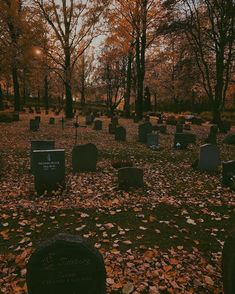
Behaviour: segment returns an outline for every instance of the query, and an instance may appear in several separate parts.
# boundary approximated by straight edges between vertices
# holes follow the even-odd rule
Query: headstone
[[[98,131],[101,130],[102,130],[102,126],[103,124],[101,120],[95,120],[94,123],[94,130]]]
[[[118,125],[118,117],[116,116],[112,116],[111,119],[111,123],[117,125]]]
[[[166,134],[167,130],[167,125],[159,125],[159,129],[158,129],[161,134]]]
[[[158,146],[158,133],[149,133],[147,136],[147,146],[151,148],[151,147],[155,147]]]
[[[143,170],[139,168],[131,167],[123,167],[125,168],[120,168],[118,171],[118,179],[119,187],[125,189],[131,187],[141,187],[144,185],[143,176]]]
[[[39,130],[39,121],[34,119],[30,119],[30,131],[33,131],[34,132]]]
[[[27,265],[27,273],[26,277],[28,292],[30,294],[106,294],[106,274],[103,257],[87,240],[79,236],[66,234],[58,234],[47,241],[41,244],[31,256]]]
[[[37,150],[33,151],[33,159],[35,183],[35,189],[39,195],[43,194],[45,192],[51,192],[57,190],[57,189],[65,186],[65,150],[61,149],[56,150]]]
[[[115,124],[110,123],[109,126],[109,134],[115,134],[116,129],[117,125]]]
[[[139,119],[137,115],[135,114],[133,118],[133,122],[136,123],[140,122],[139,121]]]
[[[38,150],[53,150],[55,147],[55,141],[53,140],[35,140],[31,141],[31,172],[33,173],[34,166],[33,161],[33,151]]]
[[[49,119],[49,124],[53,125],[54,123],[55,125],[55,119],[56,118],[52,117]]]
[[[141,124],[140,123],[138,130],[138,136],[139,142],[146,143],[147,141],[147,135],[152,132],[152,124],[148,122],[145,123]]]
[[[224,294],[234,294],[235,292],[235,278],[234,280],[235,274],[235,232],[233,231],[227,238],[225,241],[222,252],[222,272],[223,288]]]
[[[215,145],[217,144],[217,139],[218,127],[216,125],[212,125],[214,126],[211,126],[209,135],[208,136],[205,141],[205,143],[207,143]]]
[[[235,182],[235,160],[230,160],[232,161],[223,162],[222,165],[222,179],[223,185],[228,186],[233,183]]]
[[[176,127],[176,133],[183,133],[183,125],[181,124],[177,124]]]
[[[85,121],[86,125],[91,125],[92,124],[94,119],[92,115],[90,114],[86,116]]]
[[[126,129],[124,127],[120,126],[118,127],[116,127],[115,132],[115,140],[118,141],[126,141]]]
[[[41,121],[41,117],[39,116],[35,116],[35,120],[37,120],[40,124]]]
[[[231,130],[231,122],[229,121],[223,121],[223,125],[225,132],[227,132]]]
[[[72,151],[72,162],[73,172],[91,172],[96,171],[96,167],[98,158],[98,151],[95,145],[90,143],[87,143],[89,144],[74,146],[74,147]]]
[[[219,151],[216,145],[209,144],[205,144],[200,147],[199,158],[198,165],[198,169],[204,171],[212,171],[217,170],[217,169],[220,164],[220,160]]]
[[[196,135],[191,133],[176,133],[174,137],[174,148],[179,149],[187,149],[188,145],[191,144],[195,144],[196,142]]]
[[[223,141],[224,144],[235,145],[235,133],[231,134],[230,134],[225,137]]]

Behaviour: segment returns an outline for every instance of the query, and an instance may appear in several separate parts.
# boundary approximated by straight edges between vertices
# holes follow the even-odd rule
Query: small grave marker
[[[220,160],[219,151],[216,145],[209,144],[205,144],[200,147],[198,166],[198,169],[204,171],[210,171],[217,170],[217,169],[220,164]]]
[[[115,132],[115,140],[118,141],[126,141],[126,129],[124,127],[120,126],[118,127],[116,127]]]

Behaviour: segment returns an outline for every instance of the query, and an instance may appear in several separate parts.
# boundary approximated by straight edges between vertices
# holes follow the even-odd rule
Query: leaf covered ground
[[[90,127],[79,128],[78,142],[81,144],[90,142],[96,144],[99,151],[99,158],[97,172],[72,174],[71,155],[75,140],[75,132],[72,121],[67,121],[63,131],[60,122],[61,116],[56,116],[56,125],[48,125],[49,117],[42,114],[41,130],[34,133],[29,131],[29,119],[34,115],[22,114],[20,122],[0,125],[0,283],[0,293],[27,293],[25,280],[27,260],[35,248],[44,240],[58,232],[77,234],[89,239],[102,254],[104,258],[107,272],[107,293],[151,293],[222,293],[221,266],[221,252],[224,241],[229,232],[235,225],[235,194],[229,189],[221,186],[221,171],[211,173],[199,172],[192,169],[191,164],[197,157],[199,146],[204,142],[209,130],[209,125],[192,126],[192,132],[197,134],[197,143],[185,151],[172,149],[175,126],[168,126],[167,135],[160,135],[160,150],[153,151],[137,141],[137,125],[130,120],[120,119],[120,124],[127,128],[127,142],[116,142],[113,135],[108,134],[108,118],[102,117],[103,131],[95,131]],[[30,172],[30,142],[34,139],[55,139],[56,148],[64,148],[66,152],[66,190],[49,197],[38,197],[34,191],[34,179]],[[121,159],[132,160],[135,166],[143,168],[145,185],[143,188],[123,191],[117,187],[117,171],[112,166],[112,161]],[[235,146],[221,144],[224,134],[218,134],[218,144],[222,160],[230,160],[235,158]],[[80,116],[79,121],[84,126],[84,118]],[[156,124],[153,117],[151,123]]]

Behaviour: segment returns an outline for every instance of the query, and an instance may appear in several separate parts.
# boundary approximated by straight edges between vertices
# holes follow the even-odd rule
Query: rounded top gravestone
[[[58,234],[49,240],[43,243],[31,256],[27,265],[27,276],[26,276],[28,291],[29,294],[106,294],[106,275],[104,263],[102,255],[82,237],[68,234]]]

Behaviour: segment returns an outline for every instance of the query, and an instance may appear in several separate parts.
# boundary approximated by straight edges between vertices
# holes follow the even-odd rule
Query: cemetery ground
[[[80,235],[90,240],[103,255],[107,273],[107,293],[222,293],[221,266],[221,253],[224,240],[235,223],[235,195],[231,190],[221,185],[221,171],[210,173],[193,170],[191,164],[197,158],[199,147],[204,141],[209,131],[209,125],[192,126],[192,132],[197,135],[197,145],[190,145],[188,150],[173,150],[174,126],[167,126],[167,135],[160,134],[160,150],[153,151],[137,141],[138,124],[134,124],[132,120],[120,119],[119,123],[127,128],[127,142],[117,142],[108,132],[109,118],[102,117],[103,131],[96,131],[90,126],[78,128],[78,143],[95,143],[100,153],[96,172],[72,174],[71,153],[75,142],[73,121],[66,121],[64,131],[61,127],[60,116],[56,116],[55,125],[49,125],[49,116],[41,115],[41,123],[39,132],[29,132],[29,119],[35,115],[21,114],[19,122],[1,124],[0,152],[1,156],[0,191],[0,293],[27,293],[25,278],[27,261],[30,255],[41,242],[57,233],[65,232]],[[34,179],[30,171],[30,141],[36,139],[53,139],[57,148],[63,148],[66,152],[66,187],[64,191],[58,192],[53,196],[36,196],[34,190]],[[112,167],[112,161],[121,159],[130,160],[144,171],[144,187],[125,191],[119,189],[117,183],[117,170]],[[235,146],[222,144],[223,134],[218,134],[218,144],[222,160],[230,160],[235,158]],[[84,117],[79,117],[79,122],[85,126]]]

